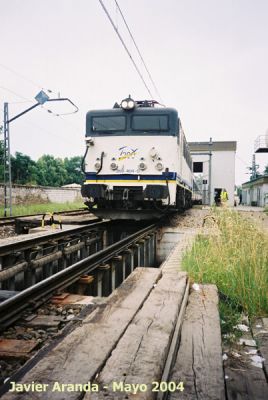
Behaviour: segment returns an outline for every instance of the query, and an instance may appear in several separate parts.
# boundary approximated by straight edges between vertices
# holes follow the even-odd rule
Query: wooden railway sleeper
[[[0,282],[3,282],[15,276],[19,273],[25,271],[30,267],[34,269],[45,266],[47,264],[60,259],[65,255],[68,255],[85,247],[85,242],[81,242],[64,249],[63,251],[59,250],[50,254],[40,257],[36,259],[31,259],[32,253],[30,253],[30,258],[29,262],[24,261],[13,266],[0,271]],[[93,238],[87,240],[86,244],[92,244],[96,242],[99,238]],[[33,250],[39,253],[42,249],[42,247],[38,246]]]
[[[6,280],[11,278],[18,274],[18,273],[26,270],[28,266],[28,264],[27,262],[23,262],[11,267],[10,267],[0,271],[0,282],[6,281]]]
[[[63,255],[63,253],[62,251],[59,251],[55,252],[45,256],[38,259],[32,260],[30,264],[32,268],[37,268],[45,265],[53,261],[59,260]]]
[[[100,240],[100,237],[96,236],[97,237],[85,239],[87,240],[85,242],[87,246],[91,245],[95,243]]]
[[[85,248],[85,242],[82,242],[69,246],[65,248],[64,247],[63,253],[64,255],[68,255],[83,248],[84,246]]]

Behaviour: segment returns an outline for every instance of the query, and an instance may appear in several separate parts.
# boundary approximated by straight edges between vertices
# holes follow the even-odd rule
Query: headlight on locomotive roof
[[[129,97],[130,98],[127,98],[123,100],[122,100],[121,104],[121,108],[123,108],[125,110],[130,110],[134,108],[135,107],[135,103],[134,100]]]
[[[135,104],[135,103],[132,99],[128,101],[128,108],[130,109],[134,108]]]
[[[118,169],[118,165],[116,163],[112,162],[110,165],[110,168],[113,170],[117,170]]]
[[[142,171],[146,169],[147,167],[145,163],[144,162],[140,162],[142,163],[138,163],[140,164],[138,165],[140,170],[142,170]]]
[[[157,162],[155,166],[158,171],[162,171],[164,168],[163,164],[161,163],[163,162]]]

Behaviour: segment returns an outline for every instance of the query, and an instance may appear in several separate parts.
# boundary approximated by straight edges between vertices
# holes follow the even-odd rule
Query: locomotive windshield
[[[138,115],[140,116],[133,116],[132,119],[131,127],[133,130],[144,131],[166,131],[169,129],[168,122],[168,116],[166,115],[142,115],[144,116]]]
[[[108,110],[95,110],[87,112],[86,123],[86,136],[105,136],[109,135],[118,136],[131,135],[135,136],[156,135],[178,136],[179,132],[178,117],[177,111],[171,108],[156,109],[148,107],[140,108],[138,107],[133,110],[127,111],[120,108],[116,108]]]
[[[102,132],[106,132],[113,131],[111,132],[118,131],[124,131],[126,128],[126,117],[122,116],[105,116],[101,117],[93,117],[92,120],[92,130],[95,131]]]

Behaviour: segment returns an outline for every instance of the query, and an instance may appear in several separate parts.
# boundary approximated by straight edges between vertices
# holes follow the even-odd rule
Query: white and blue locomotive
[[[135,101],[129,97],[122,101],[120,106],[116,103],[113,109],[89,111],[86,117],[86,151],[83,161],[83,168],[85,175],[85,179],[82,189],[82,196],[88,199],[85,203],[94,214],[103,218],[118,219],[133,219],[138,220],[158,218],[169,212],[185,209],[191,207],[192,190],[193,186],[191,157],[177,111],[172,108],[158,107],[155,101]]]

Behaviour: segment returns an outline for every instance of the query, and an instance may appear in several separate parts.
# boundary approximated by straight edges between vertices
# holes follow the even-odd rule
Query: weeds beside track
[[[195,282],[216,284],[221,295],[225,297],[226,301],[231,308],[236,311],[240,308],[250,316],[263,316],[268,315],[268,235],[257,228],[253,222],[242,217],[236,212],[228,210],[215,210],[213,213],[213,219],[215,226],[215,234],[206,236],[200,235],[194,244],[192,249],[185,256],[183,260],[183,266],[188,271],[190,276]]]

